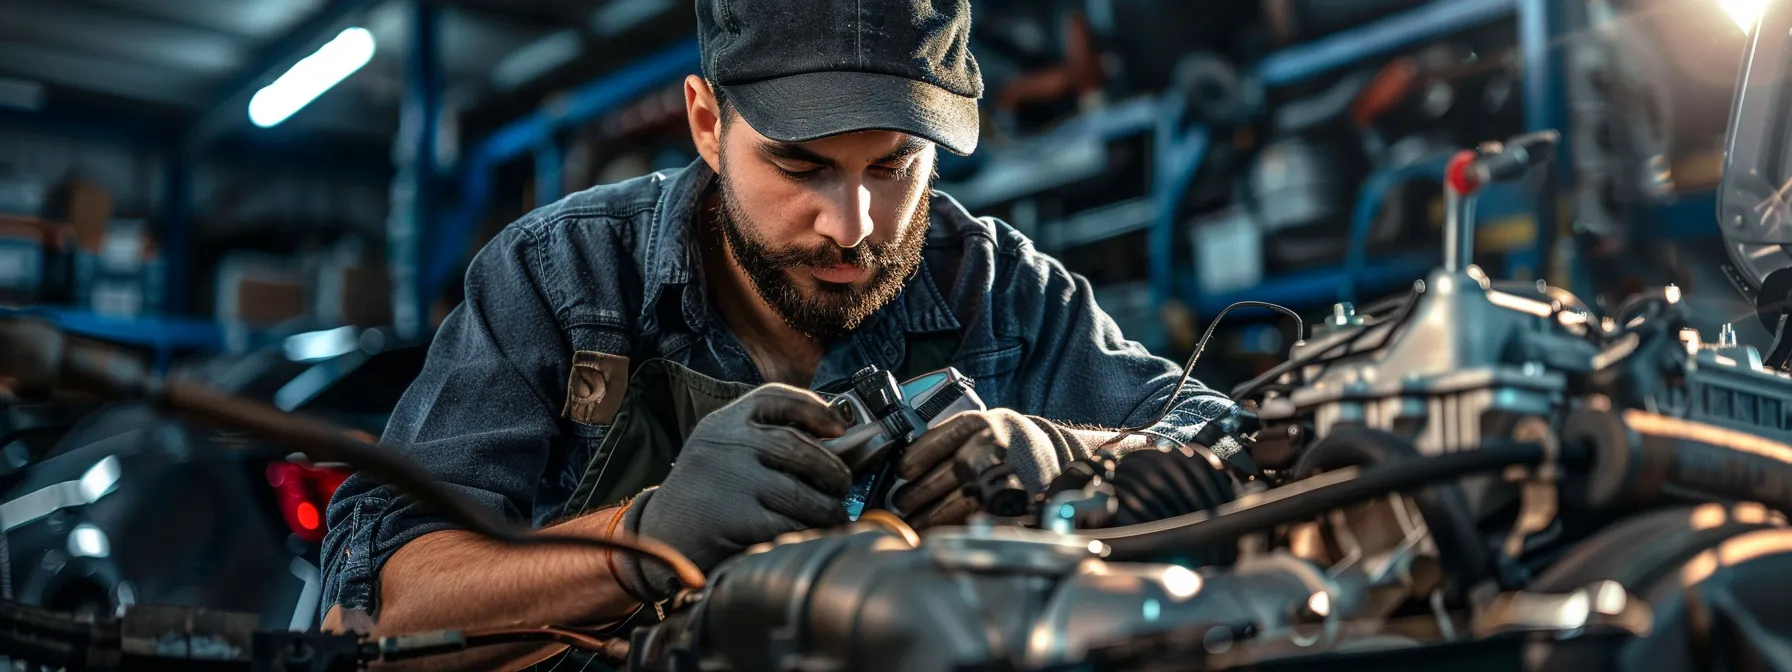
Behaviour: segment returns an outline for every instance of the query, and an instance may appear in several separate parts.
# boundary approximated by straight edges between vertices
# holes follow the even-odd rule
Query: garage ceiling
[[[192,124],[248,81],[267,82],[257,72],[300,32],[343,0],[0,0],[0,94],[25,88],[40,90],[38,111],[48,114],[78,106],[87,118],[117,115],[160,119],[176,130]],[[553,90],[592,78],[662,40],[690,32],[686,0],[443,0],[439,42],[449,103],[495,120],[531,108]],[[364,7],[341,24],[363,26],[374,34],[377,49],[373,61],[272,132],[287,134],[319,132],[385,142],[396,129],[408,35],[409,0],[350,3]],[[260,133],[248,123],[246,108],[231,111],[230,134]],[[624,34],[603,35],[605,16],[622,17]],[[0,95],[0,105],[18,105],[18,95]]]

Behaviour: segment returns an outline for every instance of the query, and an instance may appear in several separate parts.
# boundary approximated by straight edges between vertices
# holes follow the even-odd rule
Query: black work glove
[[[1004,409],[962,412],[927,432],[907,448],[898,464],[898,474],[909,481],[895,493],[894,503],[909,524],[919,528],[962,523],[970,514],[986,510],[997,515],[1021,515],[1011,509],[1017,506],[1024,508],[1059,472],[1060,466],[1076,458],[1077,445],[1065,430],[1045,420]]]
[[[850,489],[852,475],[844,463],[820,444],[820,438],[838,437],[846,427],[814,393],[783,385],[766,385],[703,418],[692,431],[664,483],[637,496],[624,515],[622,527],[630,533],[655,539],[676,549],[704,571],[747,548],[787,532],[845,524],[848,520],[842,501]],[[656,561],[618,555],[618,578],[625,590],[647,603],[667,599],[680,588],[670,568]]]

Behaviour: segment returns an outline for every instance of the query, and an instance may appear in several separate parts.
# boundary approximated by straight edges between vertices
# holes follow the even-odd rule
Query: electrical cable
[[[486,630],[466,633],[466,648],[521,643],[557,643],[597,654],[612,661],[626,660],[630,644],[626,639],[614,638],[601,638],[572,629],[550,626],[533,628],[514,628]]]
[[[374,658],[388,663],[457,653],[476,648],[518,644],[559,644],[596,654],[613,662],[626,660],[629,648],[627,640],[619,638],[607,638],[577,629],[555,626],[509,627],[469,631],[443,630],[379,638],[366,654],[370,662]]]
[[[1494,565],[1485,543],[1479,538],[1476,524],[1461,488],[1455,482],[1438,482],[1417,490],[1412,497],[1438,550],[1445,573],[1460,585],[1472,585],[1493,569]],[[1322,471],[1331,471],[1348,467],[1376,467],[1424,459],[1411,442],[1395,434],[1363,427],[1343,426],[1337,428],[1303,453],[1294,468],[1295,479],[1303,479]]]
[[[1140,425],[1116,430],[1112,436],[1098,445],[1097,449],[1104,448],[1127,436],[1136,435],[1160,423],[1174,407],[1178,396],[1192,376],[1196,365],[1205,348],[1215,333],[1217,328],[1228,313],[1235,309],[1243,307],[1256,307],[1265,308],[1279,312],[1295,321],[1297,338],[1305,335],[1304,323],[1298,313],[1286,307],[1273,303],[1249,300],[1232,303],[1216,315],[1198,341],[1196,347],[1183,368],[1177,383],[1172,389],[1164,405],[1151,420]]]
[[[1367,318],[1382,318],[1391,312],[1398,310],[1409,300],[1410,294],[1395,294],[1377,299],[1357,308],[1356,313],[1359,317]]]
[[[165,406],[208,422],[256,432],[314,460],[345,463],[377,481],[396,487],[428,508],[475,533],[511,545],[564,545],[617,550],[646,555],[669,565],[686,588],[697,590],[706,585],[702,571],[671,547],[651,539],[632,536],[619,531],[606,538],[537,533],[491,519],[459,495],[437,484],[422,470],[392,452],[376,450],[374,446],[327,425],[285,413],[263,404],[222,394],[191,383],[172,383],[163,388],[158,400]]]
[[[1360,354],[1352,347],[1383,323],[1366,324],[1345,340],[1328,347],[1310,358],[1291,359],[1234,388],[1230,396],[1235,401],[1242,401],[1251,397],[1262,388],[1294,369],[1310,366],[1322,366]],[[1375,346],[1364,349],[1372,351],[1385,347],[1413,313],[1422,295],[1422,290],[1415,289],[1397,311],[1387,322],[1388,326],[1381,339]],[[1325,355],[1341,347],[1345,348],[1345,352],[1335,355]]]
[[[1282,525],[1312,519],[1330,510],[1472,474],[1502,469],[1509,466],[1535,464],[1544,459],[1544,449],[1535,443],[1501,443],[1470,450],[1361,470],[1350,479],[1313,485],[1298,493],[1264,501],[1259,495],[1228,504],[1216,513],[1200,512],[1139,525],[1080,531],[1077,536],[1092,541],[1100,541],[1112,548],[1109,560],[1120,561],[1159,558],[1236,541],[1239,537]],[[1563,458],[1580,457],[1578,449]],[[1300,482],[1284,488],[1302,488]],[[1274,497],[1275,489],[1262,494]]]

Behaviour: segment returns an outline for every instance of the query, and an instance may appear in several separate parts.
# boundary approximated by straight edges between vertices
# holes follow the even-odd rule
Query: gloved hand
[[[1045,420],[1004,409],[962,412],[927,432],[906,450],[898,464],[898,474],[909,481],[895,493],[894,504],[910,524],[920,528],[961,523],[986,504],[965,489],[990,491],[988,486],[1009,474],[1024,491],[1020,493],[1022,507],[1059,473],[1060,466],[1075,459],[1079,445],[1070,431]]]
[[[783,385],[766,385],[707,416],[695,426],[664,483],[641,494],[629,506],[622,522],[623,530],[671,545],[705,572],[744,549],[787,532],[845,524],[848,520],[842,501],[850,489],[852,476],[847,466],[819,443],[822,438],[834,438],[846,431],[843,424],[814,393]],[[624,589],[643,601],[655,602],[669,598],[679,588],[673,573],[663,563],[617,554],[618,578]]]

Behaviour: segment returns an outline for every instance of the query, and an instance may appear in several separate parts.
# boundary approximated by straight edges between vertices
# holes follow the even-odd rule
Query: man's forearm
[[[622,589],[612,574],[609,552],[597,549],[560,546],[514,547],[463,531],[446,531],[426,535],[400,548],[384,566],[380,580],[381,605],[375,627],[384,634],[453,628],[462,629],[527,624],[592,625],[620,620],[639,604]],[[613,507],[547,528],[554,533],[599,538],[613,534],[623,509]]]
[[[591,626],[618,621],[628,616],[639,604],[614,579],[605,550],[559,546],[519,547],[505,545],[465,531],[451,530],[428,534],[404,545],[387,561],[380,575],[380,604],[372,635],[390,635],[448,629],[461,630],[554,624]],[[611,534],[623,510],[619,508],[596,512],[547,528],[555,533],[601,538]],[[456,661],[479,667],[541,657],[558,647],[530,647],[476,653],[479,663],[471,659]],[[353,627],[335,607],[326,618],[325,628],[339,631]]]

